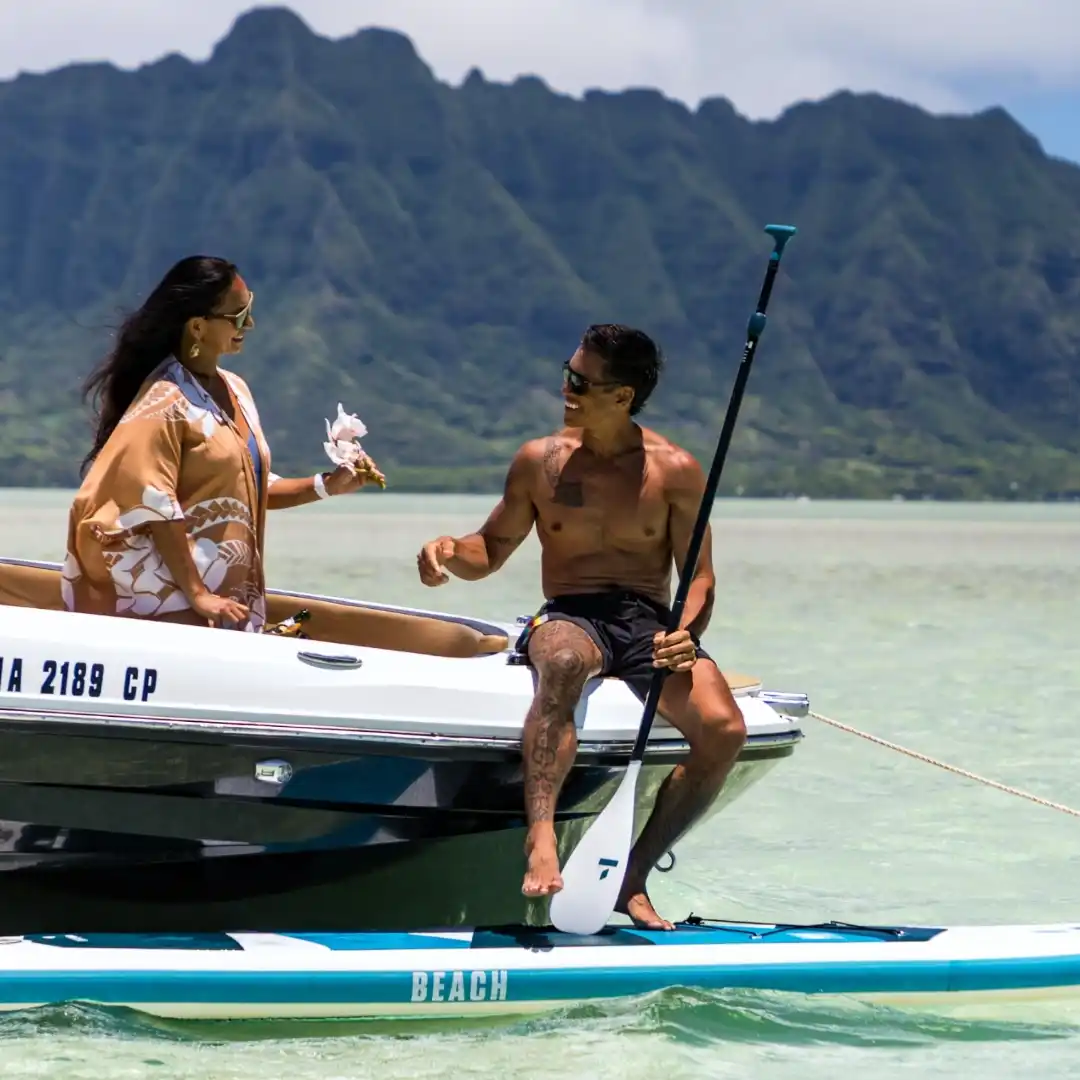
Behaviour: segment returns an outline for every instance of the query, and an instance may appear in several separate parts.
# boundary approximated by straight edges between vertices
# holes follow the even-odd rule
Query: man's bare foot
[[[644,888],[630,891],[620,896],[615,909],[619,913],[627,915],[632,921],[636,927],[660,930],[674,930],[674,925],[669,921],[661,917],[654,908]]]
[[[549,835],[543,835],[529,838],[526,845],[527,859],[527,867],[522,887],[522,893],[528,897],[540,897],[559,892],[563,887],[555,838],[553,832]]]

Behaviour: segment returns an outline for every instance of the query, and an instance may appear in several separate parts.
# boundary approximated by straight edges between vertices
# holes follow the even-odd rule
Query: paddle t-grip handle
[[[766,323],[765,311],[784,249],[788,241],[794,237],[797,231],[795,226],[781,224],[769,224],[763,230],[774,239],[774,248],[770,256],[770,261],[763,285],[754,314],[750,317],[747,330],[747,344],[755,347],[764,330]]]
[[[797,232],[796,227],[790,225],[770,224],[765,227],[764,231],[773,237],[775,245],[771,258],[778,262],[782,256],[783,250],[786,244]]]

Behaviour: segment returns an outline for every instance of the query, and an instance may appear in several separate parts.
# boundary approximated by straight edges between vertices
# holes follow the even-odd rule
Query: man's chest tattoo
[[[562,457],[560,444],[552,438],[545,448],[543,463],[545,478],[552,491],[551,501],[555,504],[573,508],[583,507],[585,503],[583,483],[579,480],[569,480],[563,477]]]

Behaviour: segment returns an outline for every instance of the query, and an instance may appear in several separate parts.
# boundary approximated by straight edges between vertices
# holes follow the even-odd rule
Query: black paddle
[[[550,899],[550,916],[556,929],[575,934],[594,934],[603,928],[614,911],[632,845],[636,786],[648,738],[668,668],[658,668],[654,673],[628,767],[618,790],[576,846],[562,871],[563,888]],[[766,310],[785,245],[797,232],[793,225],[767,225],[764,231],[773,236],[774,244],[755,312],[749,320],[745,347],[695,523],[670,614],[668,633],[679,629],[687,595],[696,567],[757,345],[766,324]]]

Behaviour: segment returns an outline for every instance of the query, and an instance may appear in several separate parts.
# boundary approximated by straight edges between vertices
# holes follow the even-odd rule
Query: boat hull
[[[498,1015],[510,1016],[633,997],[678,986],[706,990],[738,988],[849,998],[977,1016],[1008,1005],[1006,1015],[1016,1018],[1017,1003],[1075,999],[1080,995],[1080,925],[936,927],[680,923],[669,933],[612,926],[588,938],[523,927],[399,934],[266,934],[33,936],[0,947],[0,1009],[10,1011],[75,1001],[121,1006],[161,1017],[193,1019],[454,1019]]]
[[[520,751],[499,745],[453,746],[304,741],[283,745],[270,739],[203,743],[182,732],[150,739],[72,731],[54,717],[45,731],[41,723],[6,721],[0,728],[0,934],[87,932],[202,932],[233,928],[272,931],[286,925],[322,931],[405,930],[418,926],[545,921],[547,903],[520,895],[524,830]],[[625,753],[592,747],[577,760],[560,799],[557,830],[565,854],[619,785]],[[798,730],[750,741],[708,816],[713,816],[795,749]],[[660,783],[686,751],[682,744],[651,748],[638,786],[637,827],[643,826]],[[282,785],[254,779],[257,772],[284,767],[291,774]]]
[[[201,627],[65,611],[59,566],[0,559],[0,933],[272,931],[288,925],[323,931],[544,921],[547,906],[521,897],[524,797],[521,754],[522,723],[536,692],[535,674],[514,647],[517,627],[470,617],[272,590],[267,599],[272,623],[305,610],[304,637],[224,632]],[[579,750],[558,802],[557,825],[564,854],[605,804],[621,779],[640,724],[642,703],[621,679],[591,678],[573,711]],[[792,751],[809,704],[803,695],[766,694],[756,678],[727,673],[749,733],[742,753],[712,815]],[[643,825],[661,781],[689,749],[661,712],[650,731],[638,793],[638,827]]]

